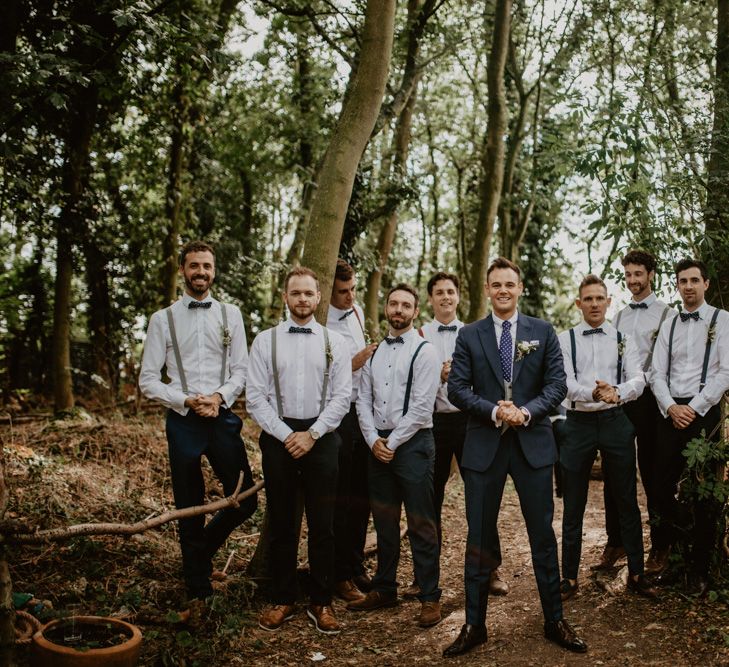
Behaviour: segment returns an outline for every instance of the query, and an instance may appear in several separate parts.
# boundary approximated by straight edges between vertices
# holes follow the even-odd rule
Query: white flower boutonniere
[[[229,328],[221,326],[222,340],[223,347],[226,349],[231,346],[232,338],[231,333]]]
[[[651,343],[653,343],[655,342],[657,338],[659,333],[659,329],[655,329],[651,334]]]
[[[714,342],[716,335],[716,324],[714,323],[708,328],[707,335],[707,341],[710,343]]]
[[[521,340],[523,341],[517,341],[516,346],[516,350],[515,361],[520,361],[530,354],[538,348],[540,344],[538,340],[527,341]]]
[[[333,361],[333,354],[330,341],[328,339],[326,343],[325,354],[327,362],[327,367],[329,367]]]
[[[623,336],[619,342],[617,348],[619,357],[623,357],[625,353],[627,341],[627,337]]]

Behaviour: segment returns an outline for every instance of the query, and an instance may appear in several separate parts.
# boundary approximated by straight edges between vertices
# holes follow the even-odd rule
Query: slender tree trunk
[[[482,172],[480,186],[480,206],[473,246],[471,254],[471,275],[469,283],[469,308],[468,321],[473,321],[484,316],[486,309],[485,295],[483,287],[495,222],[500,200],[503,180],[505,147],[503,138],[507,127],[507,109],[504,86],[504,73],[510,33],[512,0],[497,0],[491,48],[487,69],[488,93],[488,104],[486,140],[482,157]]]
[[[7,558],[7,547],[3,544],[0,548],[0,667],[10,667],[14,665],[15,625],[15,614],[12,596],[12,583]],[[4,520],[9,500],[9,493],[5,473],[5,461],[4,450],[0,444],[0,521]]]
[[[714,273],[707,300],[725,309],[729,303],[729,0],[717,0],[717,22],[716,67],[714,79],[714,113],[708,173],[708,187],[706,207],[706,242],[703,251]]]
[[[317,313],[317,318],[321,323],[326,321],[335,267],[345,218],[357,167],[375,124],[383,98],[391,58],[394,30],[395,0],[367,0],[358,65],[353,71],[349,95],[345,101],[323,161],[318,191],[314,199],[302,262],[319,273],[322,298]]]

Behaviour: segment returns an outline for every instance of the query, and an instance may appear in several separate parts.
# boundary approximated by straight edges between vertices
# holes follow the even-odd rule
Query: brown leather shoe
[[[583,653],[587,651],[587,645],[576,633],[566,620],[562,619],[558,621],[547,621],[544,625],[544,632],[545,638],[556,643],[566,649],[574,652]]]
[[[294,605],[274,605],[265,609],[259,618],[259,627],[267,631],[275,631],[279,629],[284,622],[291,619],[295,608]]]
[[[331,605],[316,605],[310,604],[306,612],[308,617],[312,620],[318,632],[329,635],[334,635],[339,634],[341,630],[339,624],[334,615]]]
[[[352,580],[355,585],[359,590],[365,594],[372,590],[372,579],[366,572],[362,574],[355,576]]]
[[[335,586],[335,592],[336,596],[345,601],[350,602],[362,599],[365,597],[354,584],[351,579],[338,582]]]
[[[374,590],[369,592],[366,596],[359,600],[351,602],[347,604],[347,609],[354,611],[370,611],[381,608],[397,606],[397,595],[388,595]]]
[[[402,597],[405,599],[415,599],[421,593],[419,586],[414,580],[409,586],[402,591]]]
[[[599,561],[595,564],[590,566],[590,570],[611,570],[617,561],[626,556],[625,549],[621,546],[613,547],[606,545]]]
[[[489,587],[489,594],[496,596],[503,596],[507,595],[509,591],[509,587],[507,583],[500,579],[499,570],[500,569],[496,568],[490,572]]]
[[[635,593],[641,596],[654,599],[658,597],[658,592],[656,588],[652,586],[646,577],[642,574],[635,579],[630,574],[627,581],[627,590]]]
[[[437,601],[427,601],[422,603],[418,623],[420,627],[430,627],[435,625],[442,621],[440,603]]]
[[[665,549],[656,549],[652,548],[645,564],[644,573],[652,575],[663,573],[668,567],[671,550],[670,547]]]

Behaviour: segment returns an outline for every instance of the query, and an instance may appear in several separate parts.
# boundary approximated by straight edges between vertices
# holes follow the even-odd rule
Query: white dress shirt
[[[438,353],[441,364],[452,359],[458,333],[465,324],[456,318],[447,325],[442,323],[436,319],[423,325],[421,328],[423,338],[433,344]],[[459,412],[459,409],[450,403],[447,397],[447,382],[439,384],[435,402],[435,412],[442,413],[448,413]],[[456,326],[456,331],[437,331],[440,326]]]
[[[139,381],[140,390],[147,398],[154,400],[184,416],[190,410],[183,405],[187,397],[199,394],[210,395],[217,392],[222,396],[224,407],[231,407],[245,386],[248,355],[245,330],[240,310],[231,304],[225,304],[231,343],[225,351],[227,359],[226,379],[222,387],[220,381],[224,349],[223,338],[222,304],[210,296],[203,301],[211,301],[211,307],[190,309],[188,305],[195,299],[185,294],[171,306],[180,355],[188,390],[187,394],[183,393],[167,317],[165,309],[155,312],[150,319],[145,342]],[[165,364],[170,383],[166,384],[161,381],[161,371]]]
[[[635,304],[640,303],[646,304],[648,308],[631,308],[628,304],[620,312],[612,324],[623,334],[629,337],[637,348],[639,363],[643,368],[656,338],[663,314],[666,308],[666,304],[658,299],[655,293],[651,292],[641,303],[632,298],[631,303]],[[670,319],[676,311],[669,310],[664,320]]]
[[[350,357],[353,357],[366,346],[365,336],[363,326],[365,321],[363,311],[358,305],[354,304],[353,310],[342,310],[330,305],[327,320],[327,328],[343,336],[349,345]],[[352,372],[352,387],[351,402],[356,402],[361,374],[361,368]]]
[[[504,320],[492,313],[492,317],[494,324],[497,348],[500,349],[501,339],[503,331],[503,323],[508,320]],[[515,355],[516,347],[516,341],[518,318],[518,311],[516,311],[508,321],[511,323],[510,332],[512,343],[512,351]],[[499,408],[498,405],[493,408],[491,418],[497,427],[501,427],[502,421],[496,415]],[[514,356],[512,355],[511,376],[513,379],[513,360]],[[531,415],[527,415],[526,425],[528,423]]]
[[[606,321],[594,328],[600,328],[605,332],[588,335],[583,335],[584,331],[594,329],[583,321],[574,328],[576,348],[577,378],[573,367],[570,334],[570,330],[562,332],[558,337],[562,351],[567,382],[567,394],[563,405],[569,409],[585,412],[604,410],[617,407],[613,404],[594,400],[592,394],[596,386],[596,380],[604,381],[617,388],[618,395],[621,402],[636,400],[642,393],[645,386],[645,379],[639,360],[637,347],[630,337],[623,335],[624,347],[620,383],[617,377],[618,351],[617,330]]]
[[[729,389],[729,313],[723,310],[719,311],[710,352],[705,388],[699,391],[709,326],[715,309],[704,302],[698,309],[700,320],[682,322],[678,314],[673,337],[670,388],[667,379],[669,337],[673,318],[666,320],[661,327],[654,352],[650,383],[662,414],[666,417],[668,408],[675,404],[674,398],[692,398],[688,405],[697,413],[702,416],[721,400],[723,393]]]
[[[289,332],[289,327],[298,325],[290,319],[257,335],[251,347],[246,397],[247,410],[264,431],[283,442],[293,431],[278,415],[272,360],[271,336],[275,333],[277,340],[277,364],[283,413],[281,417],[300,419],[317,418],[311,429],[323,435],[336,429],[349,410],[351,391],[351,363],[348,346],[343,337],[334,332],[329,332],[331,359],[325,409],[320,412],[324,375],[326,367],[324,329],[313,317],[303,326],[312,329],[311,334]]]
[[[434,346],[426,342],[414,362],[412,383],[408,411],[402,415],[408,376],[412,358],[418,346],[424,342],[414,328],[402,335],[404,343],[389,344],[382,342],[371,359],[363,367],[357,406],[358,419],[365,441],[371,449],[379,436],[377,430],[392,430],[386,446],[393,451],[414,436],[420,429],[433,427],[432,416],[436,393],[439,385],[441,364]]]

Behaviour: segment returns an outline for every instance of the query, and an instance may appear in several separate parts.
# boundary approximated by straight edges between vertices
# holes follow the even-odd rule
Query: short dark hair
[[[184,244],[179,253],[179,266],[184,267],[187,254],[197,252],[210,252],[215,260],[215,251],[211,245],[201,240],[193,240]]]
[[[656,259],[652,254],[642,250],[631,250],[622,258],[621,262],[624,268],[628,264],[643,265],[648,273],[657,269],[657,263]]]
[[[450,280],[454,285],[457,291],[460,291],[460,282],[458,277],[454,274],[443,272],[437,272],[430,278],[427,284],[427,291],[430,296],[432,296],[433,289],[436,283],[443,280]]]
[[[602,278],[594,274],[589,274],[584,277],[579,286],[578,293],[580,297],[582,292],[583,288],[591,285],[601,285],[605,290],[607,295],[607,286]]]
[[[397,284],[388,291],[386,299],[386,303],[388,302],[391,295],[396,291],[404,291],[409,293],[414,296],[415,303],[414,304],[417,309],[419,302],[419,296],[417,290],[409,284],[401,282]]]
[[[341,258],[337,260],[336,266],[335,275],[334,279],[345,282],[350,280],[354,277],[355,273],[353,267]]]
[[[708,280],[708,270],[706,264],[700,260],[691,258],[684,258],[677,262],[674,270],[676,279],[678,280],[679,273],[691,268],[698,268],[704,281]]]
[[[295,266],[287,274],[284,281],[284,294],[287,290],[289,282],[292,277],[300,277],[307,276],[311,277],[315,280],[317,291],[319,290],[319,282],[317,274],[310,268],[303,266]]]
[[[515,271],[521,282],[521,271],[518,265],[504,257],[500,256],[493,260],[486,272],[486,280],[487,284],[491,272],[497,269],[510,269]]]

